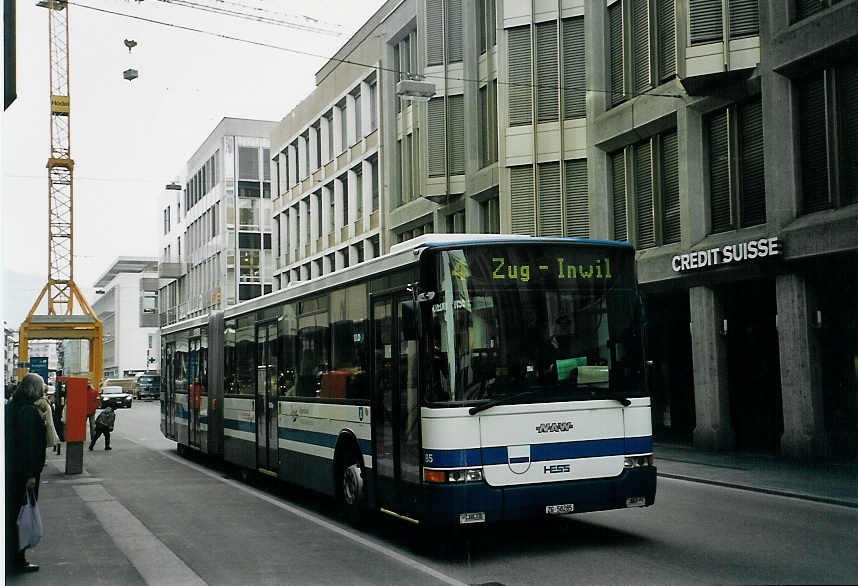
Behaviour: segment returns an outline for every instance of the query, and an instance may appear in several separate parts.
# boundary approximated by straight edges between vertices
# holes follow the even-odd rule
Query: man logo
[[[564,422],[550,422],[542,423],[536,426],[536,432],[541,433],[564,432],[571,431],[574,427],[573,423],[569,421]]]

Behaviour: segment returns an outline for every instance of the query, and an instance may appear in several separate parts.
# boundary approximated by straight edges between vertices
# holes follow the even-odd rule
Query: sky
[[[315,88],[315,73],[382,4],[384,0],[170,0],[70,0],[69,15],[71,130],[71,153],[74,160],[74,280],[90,303],[95,302],[94,283],[119,256],[157,256],[159,248],[159,196],[224,116],[279,121]],[[48,277],[48,188],[46,164],[50,149],[50,106],[47,10],[29,2],[17,3],[17,100],[2,114],[2,198],[0,214],[2,272],[2,320],[17,330]],[[313,25],[303,16],[318,20],[321,27],[341,34],[336,36],[220,15],[178,4],[200,4]],[[324,56],[313,57],[177,28],[187,27]],[[130,82],[123,79],[123,70],[137,68],[140,77]],[[138,42],[130,52],[125,44],[126,38]],[[133,18],[97,11],[90,7],[137,17]],[[167,26],[139,19],[149,19],[173,25]],[[38,313],[47,312],[45,303]]]

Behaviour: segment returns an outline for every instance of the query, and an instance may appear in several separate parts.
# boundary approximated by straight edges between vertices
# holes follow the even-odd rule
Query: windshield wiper
[[[588,390],[592,398],[615,400],[622,404],[625,407],[629,406],[631,402],[628,398],[615,396],[612,392],[606,389],[596,388],[590,388]],[[603,384],[598,382],[591,382],[589,383],[579,383],[577,387],[589,387],[590,385]]]
[[[474,415],[489,408],[500,405],[513,403],[519,399],[535,394],[542,393],[544,389],[535,389],[514,394],[487,401],[486,403],[472,407],[469,411],[469,415]]]

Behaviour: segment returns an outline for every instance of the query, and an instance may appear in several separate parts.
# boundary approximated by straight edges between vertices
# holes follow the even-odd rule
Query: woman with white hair
[[[19,549],[17,517],[22,506],[26,503],[28,490],[32,489],[37,499],[40,475],[44,466],[47,446],[47,429],[40,412],[35,404],[43,395],[45,383],[39,374],[30,373],[22,379],[6,407],[5,416],[5,438],[6,546],[6,571],[37,571],[40,566],[27,562],[24,549]]]

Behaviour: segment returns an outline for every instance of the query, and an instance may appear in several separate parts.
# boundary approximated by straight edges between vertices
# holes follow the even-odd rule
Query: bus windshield
[[[633,250],[594,246],[529,245],[509,247],[500,246],[440,251],[436,265],[437,291],[431,304],[430,333],[432,364],[425,397],[428,403],[477,404],[521,395],[521,402],[540,402],[644,395],[638,299],[635,290]]]

